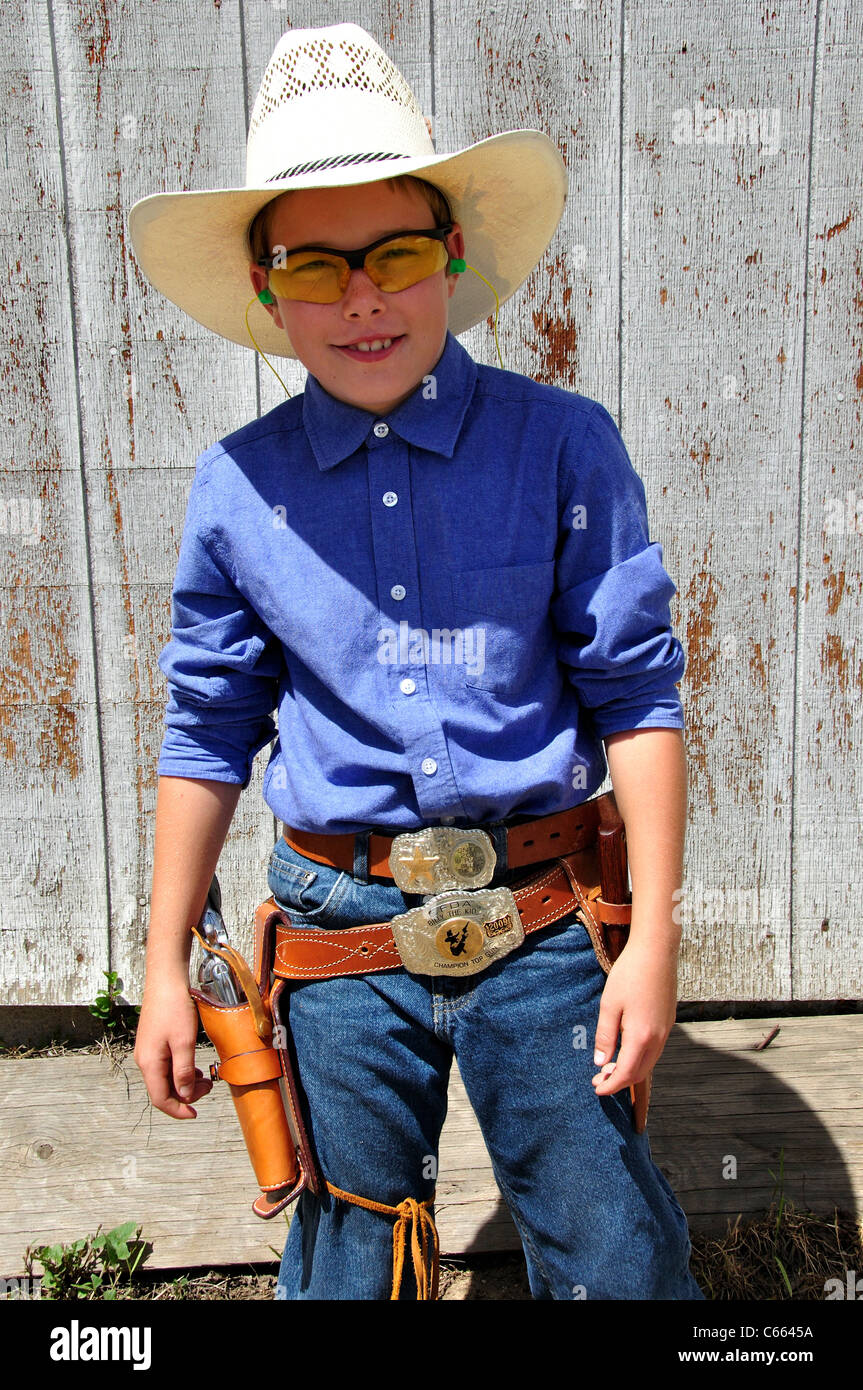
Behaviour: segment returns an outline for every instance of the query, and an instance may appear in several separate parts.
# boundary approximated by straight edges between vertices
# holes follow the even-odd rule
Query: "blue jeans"
[[[690,1242],[685,1214],[651,1156],[647,1133],[634,1133],[629,1090],[599,1098],[592,1088],[594,1035],[605,977],[584,926],[571,914],[529,936],[521,946],[480,974],[458,979],[413,975],[404,970],[291,984],[282,996],[296,1050],[306,1120],[325,1178],[343,1190],[393,1206],[407,1197],[428,1200],[435,1188],[439,1137],[447,1109],[447,1085],[453,1054],[488,1148],[494,1175],[521,1237],[534,1299],[700,1300],[704,1296],[689,1271]],[[301,1193],[281,1260],[276,1299],[389,1300],[392,1284],[394,1218],[331,1197]],[[383,921],[423,901],[384,879],[368,879],[359,860],[352,874],[310,860],[279,839],[270,858],[268,886],[295,926],[340,928]],[[541,867],[496,873],[491,886],[523,881]],[[415,1299],[416,1289],[408,1253],[400,1298]]]

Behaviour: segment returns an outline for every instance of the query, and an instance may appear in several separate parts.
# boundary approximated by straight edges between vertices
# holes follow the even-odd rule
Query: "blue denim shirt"
[[[613,419],[600,403],[512,372],[478,364],[449,332],[441,358],[412,395],[383,419],[332,397],[310,374],[304,391],[203,451],[191,489],[172,598],[172,638],[158,659],[170,688],[157,773],[248,785],[254,756],[274,739],[262,791],[275,816],[296,828],[326,833],[536,816],[567,808],[591,796],[607,774],[601,738],[616,731],[684,725],[677,685],[684,671],[684,652],[670,629],[669,599],[676,591],[649,536],[644,492]]]

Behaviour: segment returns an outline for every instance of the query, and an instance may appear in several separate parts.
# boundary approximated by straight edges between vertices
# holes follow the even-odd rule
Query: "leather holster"
[[[199,935],[202,946],[229,962],[246,998],[239,1006],[220,1002],[190,986],[189,992],[196,1005],[204,1030],[219,1056],[219,1064],[210,1066],[210,1078],[228,1083],[261,1194],[251,1206],[255,1214],[265,1219],[274,1217],[296,1199],[306,1187],[316,1194],[326,1187],[303,1123],[295,1058],[289,1030],[281,1015],[280,1000],[286,981],[277,978],[270,986],[275,921],[286,920],[285,914],[266,903],[256,913],[254,971],[232,947],[211,948]]]

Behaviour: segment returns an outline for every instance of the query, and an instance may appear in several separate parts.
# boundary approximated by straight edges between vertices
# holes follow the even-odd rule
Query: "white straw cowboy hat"
[[[137,260],[154,287],[193,318],[225,339],[252,348],[244,316],[254,291],[248,274],[252,258],[247,238],[249,223],[268,202],[287,190],[358,185],[402,174],[425,176],[445,194],[464,235],[466,259],[495,285],[501,304],[511,297],[541,259],[558,225],[567,193],[566,168],[553,142],[539,130],[522,129],[500,133],[452,154],[436,154],[422,110],[401,73],[367,32],[351,22],[320,28],[290,30],[282,36],[267,66],[253,108],[247,142],[246,181],[243,188],[153,194],[135,203],[128,216],[129,231]],[[462,274],[449,306],[449,329],[458,335],[494,313],[494,295],[487,285],[469,270]],[[264,353],[295,358],[288,337],[256,299],[248,314],[253,333]]]

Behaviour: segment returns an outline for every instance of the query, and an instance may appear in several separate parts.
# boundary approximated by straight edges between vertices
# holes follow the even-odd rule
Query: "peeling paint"
[[[657,147],[658,141],[656,135],[649,139],[645,138],[640,132],[636,131],[634,135],[634,143],[636,150],[640,153],[644,153],[648,154],[653,164],[660,163],[661,155]]]
[[[831,570],[823,581],[823,587],[828,590],[827,611],[831,617],[835,614],[840,604],[845,587],[845,572],[843,568],[837,575]]]
[[[91,33],[85,52],[87,61],[91,66],[104,65],[107,49],[111,41],[110,21],[107,3],[97,4],[79,4],[78,9],[80,22],[78,27],[81,34]],[[101,12],[97,16],[97,10]]]
[[[707,477],[706,471],[711,458],[711,449],[710,442],[706,439],[702,439],[700,444],[693,443],[689,451],[689,455],[697,465],[702,482],[704,486],[706,500],[710,495],[710,487]]]
[[[821,669],[824,674],[832,676],[835,682],[836,689],[844,695],[850,691],[863,690],[863,662],[858,662],[855,670],[853,669],[854,657],[853,644],[849,643],[847,648],[839,634],[832,633],[826,635],[821,644]],[[846,726],[850,723],[852,712],[850,708],[846,711]]]
[[[751,653],[749,663],[749,668],[753,679],[764,692],[767,688],[766,672],[760,642],[754,640],[751,645]]]
[[[832,239],[834,235],[846,230],[854,219],[854,212],[850,211],[846,218],[827,229],[825,233],[816,234],[816,239],[824,239],[828,241]]]
[[[706,709],[702,720],[701,704],[715,679],[719,657],[719,644],[714,634],[714,622],[721,585],[712,568],[711,550],[713,542],[712,536],[702,558],[701,567],[694,570],[685,595],[687,614],[685,651],[687,663],[685,679],[691,692],[687,721],[687,750],[689,759],[697,768],[700,775],[699,785],[705,790],[713,814],[717,808],[715,789],[711,776],[708,750],[714,736],[714,720],[710,711]]]
[[[7,657],[0,680],[0,724],[5,725],[7,733],[0,741],[0,755],[7,760],[35,759],[31,749],[24,751],[18,746],[27,726],[16,720],[16,711],[29,706],[40,720],[38,765],[44,775],[63,768],[73,780],[81,773],[80,738],[77,728],[77,715],[73,704],[79,661],[69,650],[66,639],[74,629],[71,610],[77,591],[68,587],[56,586],[51,589],[50,608],[36,616],[22,587],[20,612],[7,611],[5,616],[8,634]],[[34,653],[31,634],[35,634],[41,648]],[[17,743],[11,731],[16,727],[19,731]]]
[[[576,325],[570,316],[561,314],[551,303],[556,283],[563,282],[563,309],[568,309],[571,298],[570,269],[565,255],[557,255],[552,262],[546,280],[547,289],[543,306],[532,311],[532,318],[537,337],[539,360],[537,379],[547,383],[577,389],[578,373],[578,338]]]

